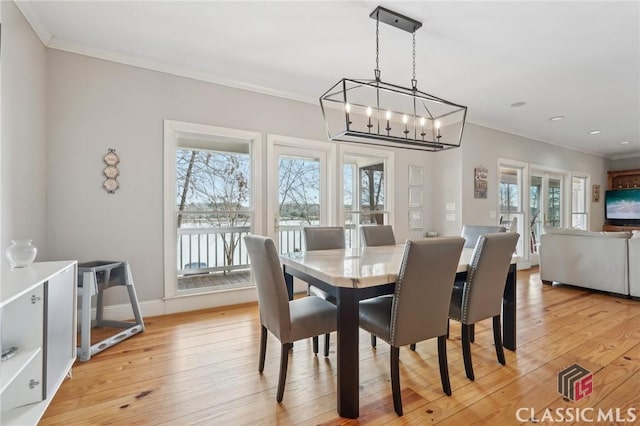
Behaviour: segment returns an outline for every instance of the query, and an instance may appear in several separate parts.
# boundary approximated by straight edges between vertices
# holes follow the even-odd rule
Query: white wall
[[[462,148],[440,152],[432,153],[431,158],[430,188],[432,196],[429,201],[432,219],[430,230],[438,232],[442,236],[460,235],[462,220],[462,210],[464,206],[461,188],[462,166]],[[463,136],[462,147],[468,142]]]
[[[37,261],[47,257],[45,224],[46,218],[46,132],[46,95],[45,76],[46,50],[13,2],[1,1],[0,6],[2,10],[2,67],[1,71],[2,101],[1,131],[2,151],[0,179],[1,183],[2,210],[0,248],[3,255],[11,239],[32,239],[39,250]],[[7,261],[2,254],[0,261],[3,265]]]
[[[49,50],[47,56],[47,85],[49,92],[47,103],[49,108],[47,193],[49,202],[47,212],[48,247],[52,258],[128,260],[131,264],[138,295],[142,301],[157,300],[163,298],[163,120],[168,119],[318,140],[327,140],[319,106],[302,103],[197,81],[55,50]],[[409,232],[407,223],[408,187],[408,164],[423,164],[427,154],[414,151],[397,150],[395,158],[395,227],[399,239],[423,235],[419,232]],[[120,158],[120,189],[112,196],[102,189],[104,163],[102,158],[109,148],[115,148]],[[122,299],[107,299],[107,303]]]
[[[629,158],[614,160],[609,161],[608,171],[629,170],[640,169],[640,154],[633,158]]]
[[[471,124],[465,127],[465,135],[462,148],[462,165],[461,174],[463,207],[462,214],[462,223],[492,225],[496,224],[498,219],[489,218],[489,212],[497,209],[497,162],[498,158],[521,161],[534,165],[582,173],[590,175],[592,184],[600,184],[602,188],[606,188],[606,173],[608,161],[603,158],[570,150],[533,140]],[[473,171],[479,165],[484,165],[488,170],[488,199],[474,199],[473,188]],[[590,230],[601,230],[604,223],[604,206],[601,198],[600,202],[591,203]]]

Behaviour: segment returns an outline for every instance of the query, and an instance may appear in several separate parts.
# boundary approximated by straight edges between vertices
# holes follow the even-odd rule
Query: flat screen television
[[[640,224],[640,188],[632,188],[630,189],[619,189],[606,191],[605,196],[605,217],[612,225],[635,225]]]

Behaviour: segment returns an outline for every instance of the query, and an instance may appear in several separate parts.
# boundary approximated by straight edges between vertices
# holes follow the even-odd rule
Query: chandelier
[[[320,97],[320,104],[330,140],[388,146],[427,151],[438,151],[460,147],[466,115],[467,107],[445,100],[418,90],[415,69],[415,31],[421,27],[423,23],[379,6],[369,16],[376,20],[376,67],[374,71],[375,80],[367,80],[343,78]],[[413,44],[411,89],[381,81],[379,65],[379,22],[387,24],[412,34]]]

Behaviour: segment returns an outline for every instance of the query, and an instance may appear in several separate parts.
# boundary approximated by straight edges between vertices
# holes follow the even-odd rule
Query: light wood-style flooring
[[[449,366],[453,396],[447,397],[441,390],[435,339],[418,344],[416,353],[402,347],[399,355],[404,417],[397,417],[393,409],[390,385],[388,345],[379,340],[377,349],[371,349],[367,333],[360,334],[360,417],[357,421],[339,418],[336,411],[336,379],[335,336],[332,336],[330,357],[322,357],[322,338],[319,357],[313,356],[310,340],[296,343],[289,360],[289,368],[283,403],[275,402],[279,362],[279,342],[270,335],[264,375],[257,372],[259,325],[256,305],[207,310],[145,319],[146,331],[122,342],[95,356],[88,362],[77,362],[73,369],[73,377],[64,383],[43,418],[41,425],[109,424],[116,425],[213,425],[416,424],[468,425],[475,424],[506,425],[536,422],[549,408],[555,417],[564,407],[618,409],[625,419],[629,408],[636,408],[636,424],[640,423],[640,302],[562,285],[548,286],[542,284],[537,269],[518,272],[517,352],[505,350],[507,366],[497,364],[493,346],[490,320],[478,324],[472,350],[476,379],[473,383],[464,376],[458,323],[452,322],[451,337],[447,342]],[[593,373],[593,394],[575,403],[563,399],[556,388],[557,372],[576,362]]]

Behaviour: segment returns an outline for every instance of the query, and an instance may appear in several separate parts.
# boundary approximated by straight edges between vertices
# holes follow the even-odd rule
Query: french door
[[[564,196],[563,192],[565,175],[558,173],[553,173],[540,170],[532,169],[530,174],[529,201],[530,208],[529,215],[530,249],[532,264],[538,264],[538,245],[540,241],[540,236],[544,231],[544,227],[559,228],[564,226],[563,212],[564,210]]]
[[[325,226],[333,223],[333,208],[330,188],[335,184],[335,168],[334,164],[335,148],[333,144],[269,135],[268,140],[267,169],[267,234],[275,241],[280,253],[286,253],[304,250],[303,228],[307,226]]]

